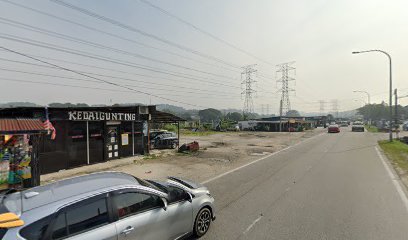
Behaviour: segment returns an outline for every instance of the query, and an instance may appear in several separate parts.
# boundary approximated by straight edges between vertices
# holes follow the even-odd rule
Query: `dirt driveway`
[[[187,154],[178,153],[174,150],[153,150],[149,156],[138,156],[111,161],[62,171],[41,176],[42,183],[45,183],[56,180],[77,175],[101,171],[119,171],[128,173],[141,178],[156,179],[162,179],[168,176],[178,176],[194,180],[200,182],[259,158],[294,144],[306,138],[308,138],[320,133],[325,130],[319,128],[312,131],[298,132],[294,133],[260,132],[234,132],[218,133],[206,136],[181,136],[181,143],[194,141],[198,141],[200,145],[200,151],[195,153]]]

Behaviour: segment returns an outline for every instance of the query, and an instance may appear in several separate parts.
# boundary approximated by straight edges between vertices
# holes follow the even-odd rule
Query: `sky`
[[[331,112],[336,101],[339,112],[354,109],[367,104],[367,96],[354,90],[367,91],[371,96],[371,103],[388,102],[389,70],[387,57],[380,53],[351,54],[352,51],[380,49],[389,53],[392,57],[393,88],[398,88],[399,96],[408,95],[408,69],[404,65],[408,55],[408,30],[407,1],[349,0],[336,1],[314,0],[303,1],[283,0],[149,0],[151,4],[171,13],[172,17],[140,0],[63,0],[68,3],[115,21],[116,25],[88,15],[49,0],[0,0],[0,45],[26,55],[20,55],[0,49],[0,102],[27,101],[44,105],[54,102],[66,102],[96,104],[131,103],[155,104],[166,103],[190,109],[221,108],[243,109],[244,102],[241,74],[244,66],[255,64],[253,103],[256,113],[278,113],[280,96],[278,80],[281,76],[276,65],[294,61],[295,71],[290,72],[291,81],[289,86],[296,91],[290,93],[291,108],[304,112],[321,112],[321,101],[324,102],[322,112]],[[408,98],[401,98],[400,103],[408,106]],[[48,64],[53,64],[73,71],[58,69]],[[47,63],[25,57],[34,57]]]

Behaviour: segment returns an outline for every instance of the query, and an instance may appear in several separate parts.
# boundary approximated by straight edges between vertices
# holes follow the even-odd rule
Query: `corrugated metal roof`
[[[27,133],[31,133],[44,132],[45,130],[43,123],[43,122],[38,119],[0,119],[0,134],[6,134]]]

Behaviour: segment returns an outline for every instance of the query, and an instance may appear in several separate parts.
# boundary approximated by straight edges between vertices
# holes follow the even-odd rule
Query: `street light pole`
[[[367,94],[368,105],[369,103],[370,105],[370,94],[366,91],[356,90],[352,92],[359,93],[363,93]]]
[[[351,52],[353,53],[351,54],[356,54],[372,52],[379,52],[384,54],[388,57],[389,61],[389,124],[390,122],[389,131],[389,140],[391,143],[393,139],[392,132],[392,128],[391,126],[393,118],[392,115],[392,61],[391,56],[386,52],[381,50],[377,50],[378,49],[374,50],[358,51]]]
[[[366,91],[358,90],[352,91],[355,93],[363,93],[367,94],[368,105],[371,105],[370,104],[370,94]],[[368,109],[367,109],[369,117],[368,115],[368,125],[371,126],[371,118],[370,114],[371,116],[370,106],[368,106]]]

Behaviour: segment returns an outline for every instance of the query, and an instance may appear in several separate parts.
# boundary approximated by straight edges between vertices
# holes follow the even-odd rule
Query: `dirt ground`
[[[181,144],[194,141],[198,141],[201,149],[197,152],[188,154],[178,153],[174,150],[152,150],[150,156],[137,156],[86,166],[61,171],[41,176],[42,184],[60,179],[83,174],[102,171],[116,171],[125,172],[141,178],[154,179],[163,179],[168,176],[179,176],[200,182],[247,163],[296,143],[303,139],[311,137],[324,131],[323,129],[317,129],[310,131],[292,133],[262,132],[232,132],[218,133],[206,136],[181,136],[180,142]]]

